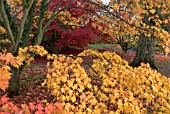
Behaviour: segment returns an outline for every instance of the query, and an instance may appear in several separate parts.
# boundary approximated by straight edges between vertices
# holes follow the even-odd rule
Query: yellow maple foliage
[[[43,48],[45,47],[34,45],[36,46],[31,46],[23,48],[25,49],[19,48],[17,59],[18,57],[20,60],[25,62],[27,66],[31,64],[30,63],[34,60],[33,55],[32,57],[30,53],[34,53],[40,55],[41,57],[44,56],[48,55],[48,52]]]
[[[5,31],[4,27],[0,26],[0,34],[2,34],[6,33],[6,29]]]
[[[81,56],[80,57],[74,58],[71,54],[70,56],[58,55],[60,56],[52,55],[48,57],[52,60],[52,63],[48,63],[48,72],[47,77],[44,83],[50,88],[52,88],[52,93],[55,97],[55,99],[63,103],[64,107],[68,105],[72,107],[68,111],[71,113],[94,113],[96,114],[107,113],[109,114],[116,113],[135,114],[133,113],[144,114],[150,112],[155,113],[160,112],[169,114],[168,113],[170,109],[169,105],[170,95],[170,89],[169,85],[170,83],[170,79],[162,75],[155,70],[152,70],[149,65],[142,63],[140,67],[134,68],[130,67],[127,61],[123,60],[120,56],[112,52],[107,51],[102,53],[97,52],[99,51],[89,49],[84,51],[77,56]],[[92,66],[93,70],[89,70],[92,68],[85,68],[81,66],[85,61],[81,58],[82,56],[93,58]],[[94,73],[95,70],[98,73]],[[66,79],[63,81],[63,77]],[[152,110],[149,110],[151,106]]]
[[[110,0],[109,4],[107,5],[102,5],[101,3],[102,10],[106,11],[99,16],[101,17],[95,17],[95,21],[99,23],[100,22],[104,24],[101,29],[101,27],[102,26],[93,23],[93,27],[98,28],[105,34],[109,34],[111,38],[108,39],[116,39],[115,38],[116,36],[120,37],[125,35],[128,36],[128,35],[132,37],[133,36],[137,37],[143,34],[149,38],[150,37],[154,37],[157,41],[155,42],[159,43],[159,46],[161,46],[166,54],[167,55],[168,54],[167,50],[168,46],[166,43],[170,37],[168,29],[169,19],[170,15],[168,14],[170,13],[169,6],[170,1],[168,0],[143,0],[132,0],[134,1],[128,0],[120,0],[118,1],[114,0]],[[160,39],[165,39],[162,41],[158,39]],[[116,40],[111,40],[113,42]],[[110,42],[110,40],[106,41]],[[97,26],[101,26],[100,27],[97,27]],[[137,41],[132,41],[135,42]]]

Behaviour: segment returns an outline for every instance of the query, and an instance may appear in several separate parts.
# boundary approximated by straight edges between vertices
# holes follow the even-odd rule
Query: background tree
[[[80,11],[75,10],[74,12],[80,15],[71,14],[73,13],[70,13],[74,11],[70,10],[69,11],[65,11],[61,13],[57,16],[55,20],[53,20],[49,27],[50,29],[45,33],[46,41],[48,41],[52,43],[52,44],[54,46],[50,48],[46,46],[50,45],[42,41],[42,45],[48,48],[49,50],[54,49],[59,51],[66,48],[71,48],[71,47],[84,49],[84,48],[88,46],[89,43],[91,43],[98,38],[98,34],[95,32],[99,30],[93,28],[91,24],[91,17],[92,19],[94,14],[88,13],[87,12],[89,11],[83,11],[83,9],[81,14]],[[49,39],[53,38],[54,39],[53,42]]]
[[[100,11],[103,12],[99,14],[101,14],[100,19],[102,18],[103,22],[105,23],[109,23],[107,28],[104,28],[104,31],[110,34],[113,36],[117,35],[118,36],[124,35],[137,36],[139,39],[137,46],[136,56],[134,60],[130,65],[135,67],[140,65],[141,62],[148,63],[150,64],[152,68],[157,68],[155,63],[154,56],[155,44],[156,38],[159,38],[164,39],[165,48],[169,45],[165,42],[169,41],[167,39],[169,38],[169,34],[167,30],[163,25],[167,25],[169,22],[168,18],[169,12],[169,0],[160,0],[156,1],[152,0],[144,0],[146,1],[140,0],[135,0],[133,1],[129,0],[123,1],[125,0],[111,0],[108,5],[99,4],[93,3],[100,6],[102,10]]]

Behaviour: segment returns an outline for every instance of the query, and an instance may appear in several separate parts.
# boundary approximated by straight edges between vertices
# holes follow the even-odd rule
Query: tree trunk
[[[123,43],[123,41],[120,45],[123,51],[123,53],[125,53],[126,55],[128,48],[128,43]]]
[[[19,84],[19,69],[12,69],[12,75],[10,80],[10,84],[8,90],[8,96],[11,97],[18,95],[19,87],[20,87]]]
[[[20,86],[19,78],[22,72],[25,67],[25,65],[21,66],[18,70],[17,68],[12,68],[11,73],[12,71],[12,75],[10,81],[9,87],[7,91],[8,92],[8,96],[11,97],[15,96],[19,94]]]
[[[134,59],[130,64],[130,66],[136,67],[141,66],[139,65],[143,62],[144,63],[149,63],[150,65],[153,69],[157,69],[157,68],[154,57],[154,53],[155,49],[153,48],[155,48],[154,41],[155,43],[155,39],[152,35],[150,38],[145,36],[146,35],[142,34],[141,33],[140,38],[138,42],[136,53],[136,57]]]

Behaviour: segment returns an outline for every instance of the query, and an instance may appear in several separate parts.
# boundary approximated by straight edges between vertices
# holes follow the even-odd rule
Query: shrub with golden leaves
[[[149,65],[143,63],[137,68],[133,68],[129,66],[127,61],[123,60],[121,57],[112,52],[107,51],[102,53],[89,49],[91,50],[86,50],[78,55],[80,57],[74,58],[73,56],[69,56],[59,55],[60,56],[53,55],[49,55],[48,58],[54,61],[48,63],[47,67],[48,69],[48,73],[45,81],[42,85],[47,84],[48,88],[52,88],[52,93],[57,101],[62,102],[66,110],[72,113],[88,113],[99,114],[103,113],[108,114],[122,113],[129,114],[136,114],[157,113],[159,112],[168,114],[170,111],[170,79],[162,75],[155,70],[152,70]],[[83,65],[84,61],[83,56],[89,57],[89,59],[92,59],[91,68],[87,68]],[[94,71],[98,73],[94,73]]]
[[[28,67],[30,64],[34,59],[34,57],[30,54],[37,54],[41,56],[41,57],[47,55],[48,55],[48,53],[44,48],[43,46],[40,46],[36,45],[38,46],[33,46],[25,47],[24,49],[20,48],[19,49],[18,54],[18,58],[21,58],[19,59],[25,62]]]

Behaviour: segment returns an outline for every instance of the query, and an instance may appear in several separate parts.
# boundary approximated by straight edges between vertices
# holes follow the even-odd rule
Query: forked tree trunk
[[[134,59],[130,64],[130,66],[136,67],[141,66],[139,65],[143,62],[144,63],[149,63],[150,65],[153,69],[157,69],[157,68],[154,57],[155,45],[154,46],[155,38],[153,36],[149,38],[147,37],[143,34],[142,35],[141,33],[140,38],[138,42],[136,53],[136,57]]]

